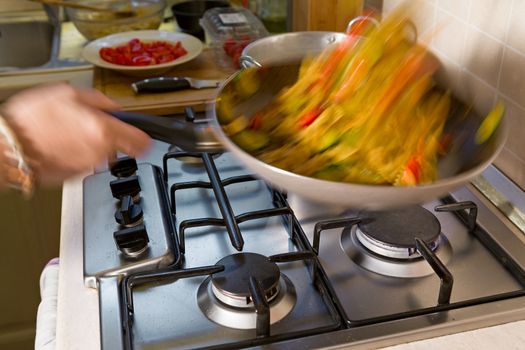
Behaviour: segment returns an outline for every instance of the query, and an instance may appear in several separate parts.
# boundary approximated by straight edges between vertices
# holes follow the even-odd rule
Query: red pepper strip
[[[307,112],[300,118],[299,123],[299,127],[302,128],[308,127],[310,125],[317,119],[322,112],[322,108],[316,107],[311,110]]]
[[[438,67],[428,57],[426,53],[423,49],[419,48],[412,52],[408,58],[398,71],[390,86],[376,108],[376,114],[382,114],[386,111],[408,84],[425,74],[432,74]]]
[[[415,178],[417,184],[418,183],[419,183],[421,179],[421,165],[419,161],[415,158],[414,157],[410,159],[407,165],[407,168],[411,171]]]
[[[250,126],[249,124],[250,129],[257,130],[261,127],[262,123],[262,113],[257,113],[251,118],[250,122]]]
[[[351,95],[355,90],[360,82],[362,82],[370,70],[367,64],[367,59],[362,59],[355,63],[350,75],[343,84],[340,89],[335,96],[335,102],[339,103],[343,101]]]
[[[335,70],[337,66],[344,57],[347,51],[353,46],[357,38],[349,36],[340,42],[328,58],[322,73],[322,76],[328,76]]]
[[[451,146],[452,140],[452,136],[450,133],[446,133],[442,135],[439,141],[438,149],[438,153],[442,155],[443,155],[447,154]]]
[[[315,88],[315,87],[320,85],[323,84],[323,80],[320,78],[315,80],[308,86],[307,90],[308,92],[313,91],[311,90]]]
[[[415,185],[419,183],[420,182],[421,172],[421,167],[420,163],[417,159],[416,157],[412,157],[407,163],[407,164],[403,172],[400,182],[404,185]]]

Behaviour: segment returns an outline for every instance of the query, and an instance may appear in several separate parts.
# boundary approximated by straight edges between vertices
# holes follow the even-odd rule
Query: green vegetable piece
[[[232,140],[240,147],[245,150],[249,152],[253,152],[258,150],[268,145],[270,140],[268,135],[263,132],[257,130],[247,129],[232,137]]]
[[[244,100],[254,95],[258,90],[260,86],[260,80],[258,76],[256,68],[246,68],[239,73],[234,79],[235,86],[237,95]]]
[[[351,129],[342,136],[342,141],[345,145],[350,146],[355,146],[359,140],[361,135],[360,131],[358,128],[354,128],[352,129]]]
[[[225,93],[221,98],[217,100],[217,115],[218,119],[221,124],[227,124],[231,122],[235,119],[235,115],[233,113],[233,106],[232,102],[233,98],[230,93]]]
[[[322,135],[319,146],[319,151],[322,152],[326,150],[335,145],[339,141],[339,137],[338,133],[333,130],[327,130],[327,132],[323,135]]]
[[[343,180],[345,175],[345,169],[339,166],[335,165],[333,166],[329,166],[319,171],[314,174],[314,177],[319,179],[331,181],[339,181]]]

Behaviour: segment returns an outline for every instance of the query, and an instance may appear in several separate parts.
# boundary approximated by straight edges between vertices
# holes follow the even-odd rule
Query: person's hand
[[[27,161],[41,183],[57,183],[73,175],[91,170],[118,151],[135,157],[143,153],[151,142],[149,136],[143,132],[114,118],[105,112],[118,109],[117,105],[97,90],[80,90],[66,84],[56,84],[36,87],[24,91],[10,98],[6,103],[1,113],[15,133],[23,149]]]

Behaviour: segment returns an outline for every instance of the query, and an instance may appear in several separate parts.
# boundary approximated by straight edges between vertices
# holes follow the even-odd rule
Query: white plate
[[[195,58],[202,52],[203,46],[202,42],[198,39],[188,34],[154,30],[143,30],[139,31],[132,31],[113,34],[105,37],[100,38],[89,43],[85,46],[82,52],[84,59],[96,66],[117,71],[124,74],[134,76],[151,76],[163,74],[175,66],[189,61]],[[187,52],[187,54],[167,63],[145,66],[128,66],[113,64],[103,60],[99,54],[101,48],[108,47],[114,47],[126,43],[135,38],[139,39],[142,41],[166,41],[175,44],[179,40]]]

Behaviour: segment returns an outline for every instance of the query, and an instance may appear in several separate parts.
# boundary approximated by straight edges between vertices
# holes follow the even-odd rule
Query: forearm
[[[25,161],[22,149],[15,134],[3,117],[0,116],[0,190],[11,188],[22,191],[25,195],[31,195],[33,188],[33,174]]]
[[[8,169],[8,160],[4,154],[9,149],[6,144],[4,140],[0,140],[0,191],[4,191],[6,189],[7,185],[7,179],[9,170]]]
[[[57,184],[72,176],[86,172],[102,162],[117,151],[136,156],[144,152],[149,145],[150,139],[148,135],[141,131],[112,117],[107,111],[116,110],[120,107],[98,91],[77,89],[67,84],[56,84],[52,85],[43,85],[25,90],[9,98],[0,110],[0,114],[8,124],[4,138],[16,140],[12,145],[15,150],[12,155],[19,161],[13,174],[19,181],[21,190],[29,191],[32,176],[23,177],[34,173],[40,185]],[[11,178],[5,177],[6,185]],[[12,174],[9,170],[3,174]]]

